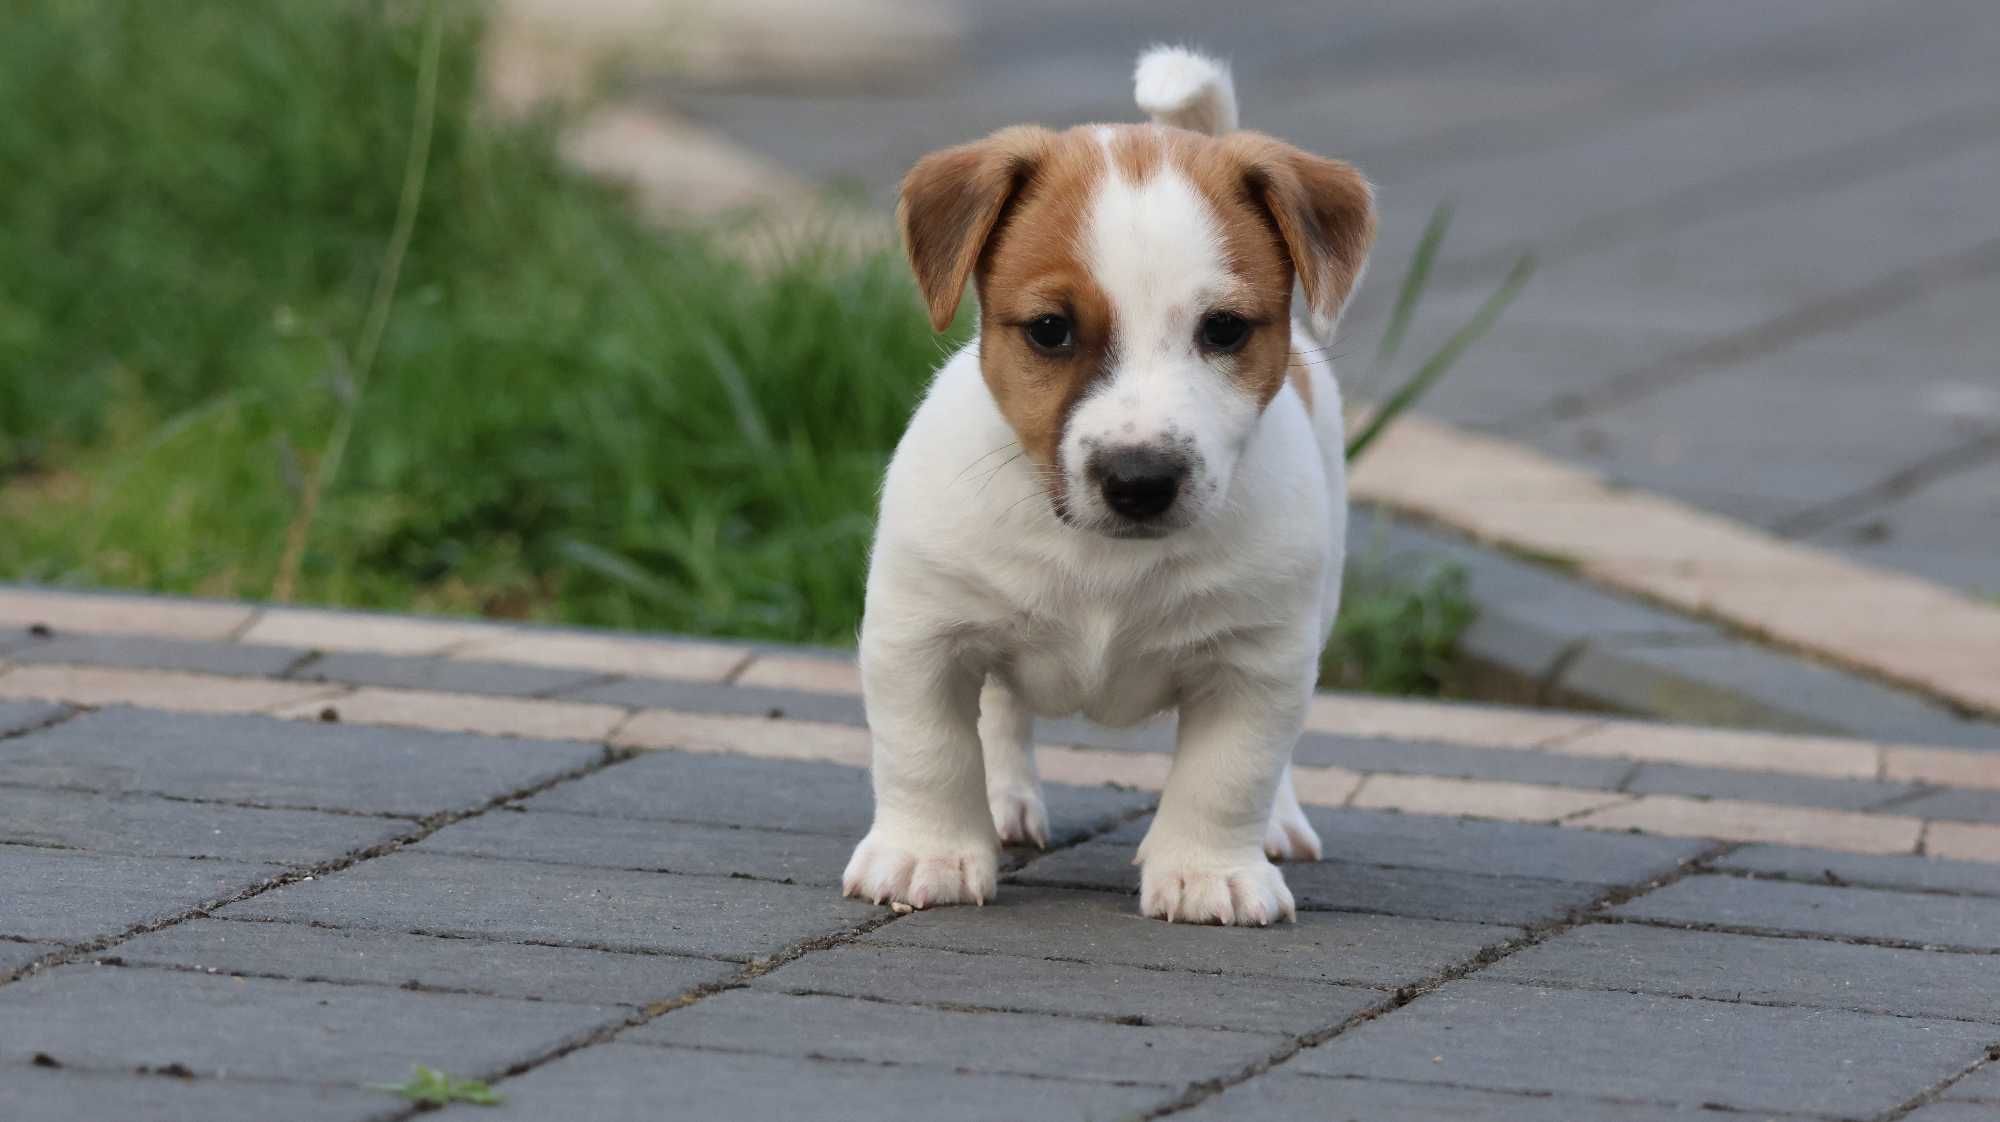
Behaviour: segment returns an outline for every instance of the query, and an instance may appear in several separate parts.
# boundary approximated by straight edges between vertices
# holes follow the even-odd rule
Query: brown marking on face
[[[998,407],[1016,433],[1029,460],[1039,468],[1060,468],[1059,448],[1070,414],[1089,386],[1110,368],[1116,327],[1111,303],[1091,275],[1082,255],[1085,219],[1093,194],[1106,172],[1106,153],[1089,129],[1074,129],[1055,136],[1034,171],[1010,203],[979,260],[973,276],[981,300],[981,370]],[[1043,315],[1061,315],[1070,321],[1074,344],[1066,355],[1050,355],[1032,346],[1025,326]],[[1049,471],[1045,478],[1059,505],[1063,486],[1060,471]]]

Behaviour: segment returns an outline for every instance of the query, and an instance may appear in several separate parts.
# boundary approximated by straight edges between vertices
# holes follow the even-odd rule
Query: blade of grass
[[[426,26],[413,115],[413,133],[407,156],[395,222],[356,352],[350,392],[345,396],[326,447],[308,475],[299,511],[287,529],[285,548],[274,580],[271,598],[278,603],[290,602],[324,490],[337,475],[384,334],[407,251],[412,238],[429,163],[432,132],[436,114],[438,83],[444,31],[444,14],[441,0],[429,0]]]
[[[1388,425],[1414,405],[1456,362],[1466,349],[1488,331],[1498,316],[1515,297],[1534,272],[1534,258],[1525,254],[1516,261],[1507,276],[1472,317],[1417,369],[1372,415],[1362,429],[1349,440],[1345,458],[1350,461],[1357,459]]]
[[[1451,204],[1444,202],[1435,208],[1424,230],[1401,285],[1388,322],[1378,345],[1376,364],[1378,368],[1386,366],[1399,350],[1423,293],[1428,287],[1430,274],[1440,245],[1449,227],[1453,212]]]

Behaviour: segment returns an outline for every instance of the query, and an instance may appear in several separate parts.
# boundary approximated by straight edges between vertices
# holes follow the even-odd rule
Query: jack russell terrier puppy
[[[1139,61],[1136,95],[1152,124],[1010,129],[924,157],[903,180],[897,218],[933,326],[950,325],[968,279],[977,287],[980,334],[940,369],[888,467],[868,582],[859,654],[873,747],[874,821],[844,871],[845,894],[918,908],[992,899],[1001,843],[1047,843],[1047,821],[1032,755],[1032,716],[1076,715],[1125,726],[1177,709],[1178,747],[1152,826],[1138,850],[1143,914],[1172,921],[1259,925],[1295,917],[1294,899],[1273,859],[1317,860],[1321,846],[1292,789],[1290,762],[1338,606],[1347,522],[1341,401],[1323,346],[1361,273],[1375,232],[1371,186],[1353,167],[1236,127],[1233,87],[1223,65],[1183,50],[1155,48]],[[1309,327],[1292,320],[1294,280],[1302,290]]]

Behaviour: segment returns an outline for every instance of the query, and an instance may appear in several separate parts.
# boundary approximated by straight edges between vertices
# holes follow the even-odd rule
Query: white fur
[[[1232,79],[1226,64],[1184,48],[1157,45],[1142,54],[1135,72],[1135,101],[1155,122],[1216,136],[1234,130],[1239,122]]]
[[[1227,269],[1215,214],[1180,174],[1164,166],[1142,184],[1108,175],[1092,203],[1080,252],[1118,320],[1117,367],[1073,412],[1060,444],[1071,518],[1057,516],[1040,469],[1028,462],[983,380],[976,339],[942,367],[897,449],[885,482],[861,639],[863,685],[874,742],[875,823],[848,863],[843,886],[852,895],[922,907],[991,898],[1000,841],[1046,843],[1048,825],[1032,761],[1032,716],[1082,715],[1106,725],[1130,725],[1172,708],[1179,714],[1177,751],[1154,823],[1139,849],[1144,913],[1171,920],[1261,925],[1293,916],[1293,899],[1271,858],[1317,859],[1320,845],[1291,788],[1289,764],[1315,680],[1318,655],[1337,613],[1346,521],[1339,391],[1318,344],[1293,327],[1294,361],[1309,364],[1312,411],[1288,382],[1262,410],[1228,376],[1231,357],[1202,354],[1193,343],[1202,316],[1238,282]],[[1092,447],[1168,440],[1193,445],[1196,461],[1165,535],[1134,540],[1101,533],[1112,518],[1081,468]]]

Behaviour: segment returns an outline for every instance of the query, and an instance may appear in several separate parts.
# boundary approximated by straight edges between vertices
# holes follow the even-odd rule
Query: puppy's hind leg
[[[1287,765],[1280,780],[1270,821],[1266,828],[1264,846],[1266,855],[1275,861],[1297,862],[1319,860],[1322,855],[1321,839],[1306,817],[1295,790],[1291,765]]]
[[[1033,719],[1010,689],[996,678],[987,678],[980,696],[979,736],[983,752],[987,794],[994,824],[1004,845],[1030,844],[1046,849],[1049,839],[1048,819],[1033,756]]]

